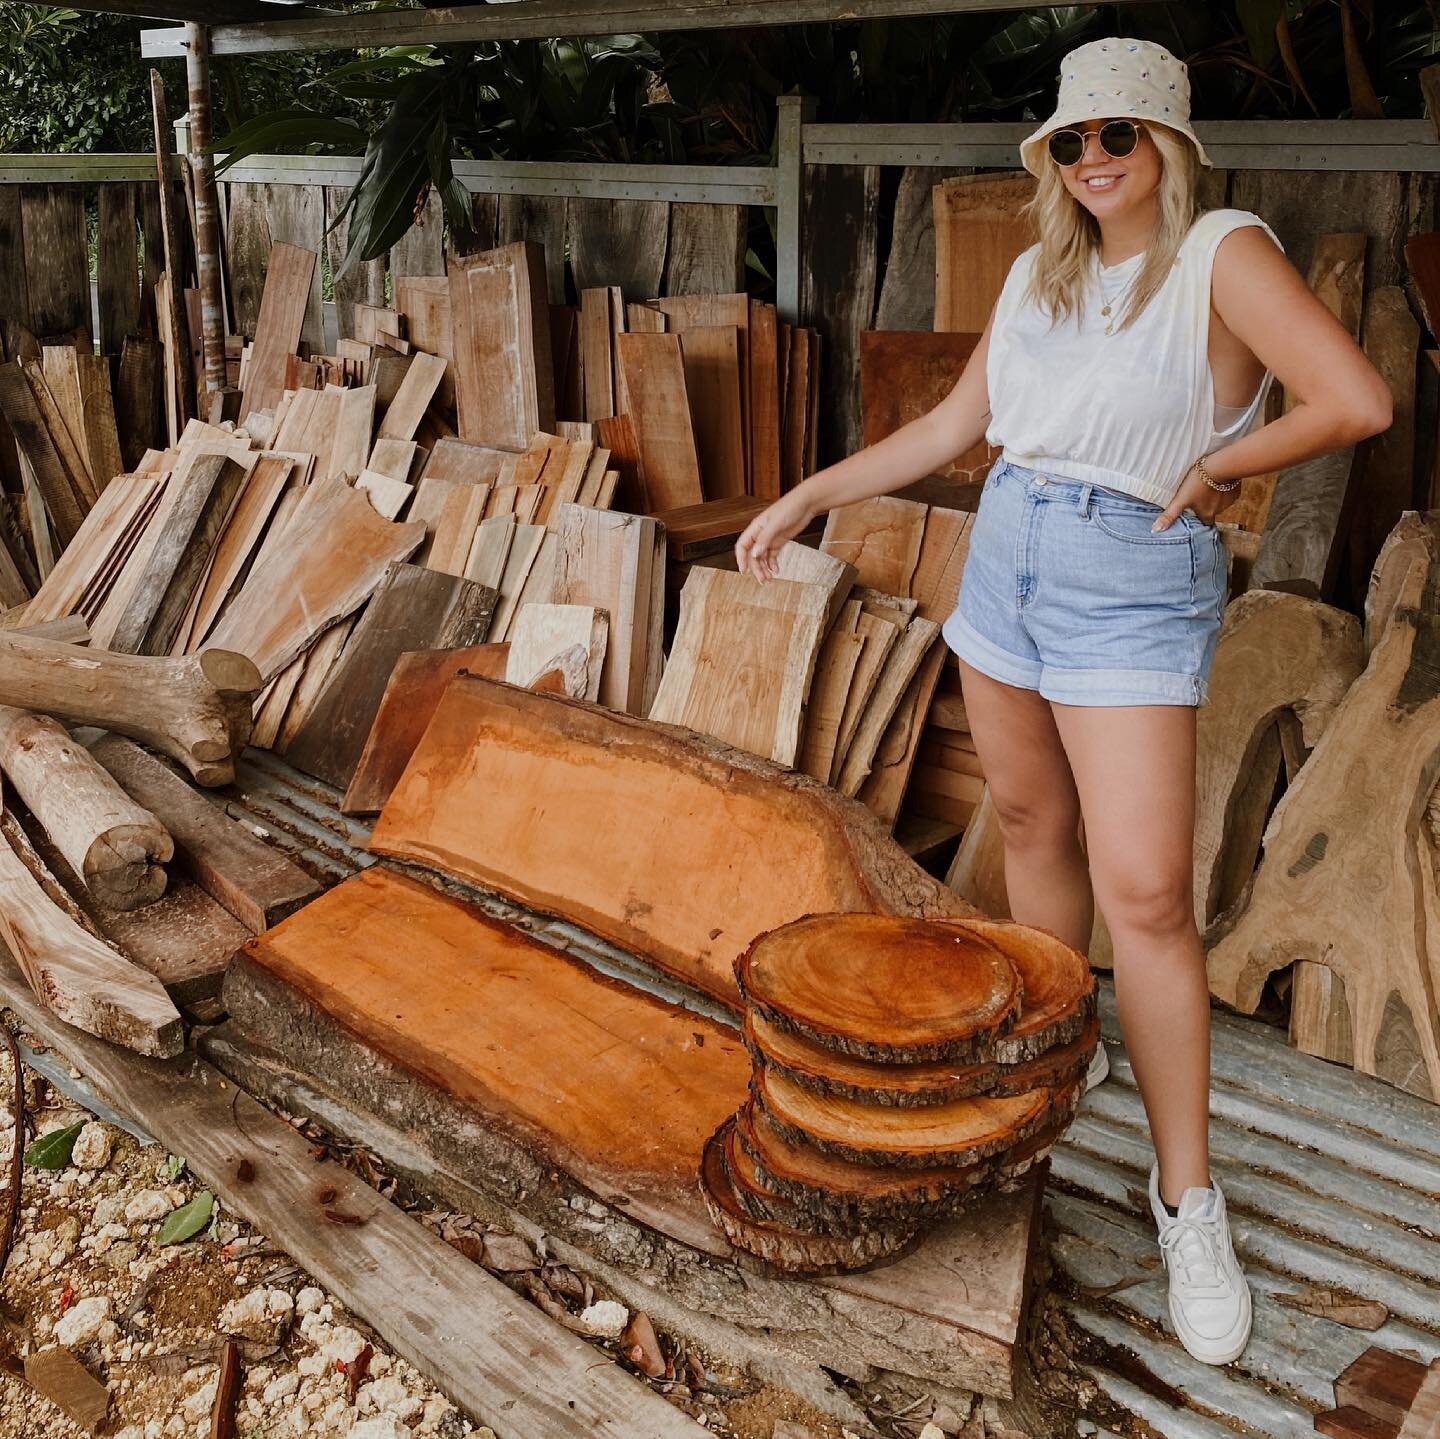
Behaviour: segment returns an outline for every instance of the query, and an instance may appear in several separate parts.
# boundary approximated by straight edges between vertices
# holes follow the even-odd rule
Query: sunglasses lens
[[[1062,166],[1071,166],[1079,161],[1083,152],[1084,137],[1074,130],[1062,130],[1052,133],[1049,139],[1049,152],[1056,163]]]
[[[1128,120],[1109,121],[1100,131],[1101,145],[1110,156],[1117,158],[1128,156],[1135,149],[1138,139],[1138,131],[1134,123]]]

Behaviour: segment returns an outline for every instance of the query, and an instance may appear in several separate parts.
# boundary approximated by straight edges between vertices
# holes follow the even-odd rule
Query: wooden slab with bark
[[[1434,738],[1440,719],[1440,559],[1414,559],[1367,666],[1348,691],[1264,830],[1264,854],[1250,889],[1204,933],[1211,988],[1220,998],[1247,1012],[1255,1008],[1268,974],[1297,960],[1325,964],[1343,981],[1354,1068],[1431,1099],[1440,1098],[1440,1020],[1433,998],[1440,988],[1435,949],[1425,939],[1440,927],[1440,900],[1433,866],[1426,861],[1435,841],[1426,834],[1426,804],[1434,787]]]
[[[434,866],[543,911],[562,915],[737,1007],[733,963],[755,936],[803,914],[841,911],[963,916],[976,912],[914,864],[861,806],[844,801],[825,785],[689,731],[462,675],[451,684],[374,830],[371,851]],[[627,846],[596,846],[593,835],[626,815]],[[673,865],[684,865],[684,881],[657,882]],[[737,866],[736,834],[748,836]]]
[[[682,591],[679,621],[650,717],[656,720],[683,725],[784,765],[793,765],[798,755],[802,716],[828,615],[831,595],[824,586],[780,579],[761,582],[747,575],[699,566],[692,569]]]
[[[497,594],[487,586],[408,564],[396,564],[367,605],[308,717],[285,751],[288,763],[343,790],[352,779],[395,662],[407,651],[451,648],[479,643],[487,634]]]
[[[365,496],[340,480],[317,480],[306,493],[306,503],[287,527],[279,544],[255,564],[247,581],[213,631],[210,643],[251,657],[265,682],[274,678],[328,627],[356,611],[380,584],[389,566],[407,558],[425,538],[423,523],[397,524],[381,519]]]
[[[279,242],[270,249],[253,348],[247,369],[243,408],[239,421],[242,426],[252,411],[273,409],[283,391],[286,358],[298,352],[318,257],[315,251]]]
[[[182,1052],[184,1040],[181,1018],[159,982],[102,943],[53,902],[7,841],[0,837],[0,936],[38,999],[62,1021],[144,1055],[166,1058]]]
[[[253,933],[261,933],[321,892],[320,885],[276,848],[261,841],[194,789],[166,763],[121,736],[107,733],[90,746],[90,754],[129,796],[152,812],[172,836],[179,865]]]
[[[129,735],[180,761],[198,783],[209,787],[233,782],[235,759],[250,737],[251,705],[262,684],[254,663],[245,656],[216,648],[182,659],[129,656],[10,633],[0,635],[0,704],[38,711],[70,723],[88,724]]]
[[[0,766],[18,794],[87,889],[106,907],[130,911],[152,903],[166,891],[167,877],[163,865],[173,857],[173,840],[162,822],[128,794],[57,721],[0,704]]]
[[[511,629],[505,679],[510,683],[528,687],[552,669],[563,667],[560,660],[572,650],[579,650],[577,697],[592,701],[597,700],[606,646],[609,621],[607,611],[590,605],[533,603],[522,606]]]

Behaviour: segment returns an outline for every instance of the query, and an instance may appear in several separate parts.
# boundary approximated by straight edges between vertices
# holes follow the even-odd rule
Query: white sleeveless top
[[[1162,505],[1169,504],[1186,470],[1198,456],[1242,438],[1262,415],[1273,376],[1268,369],[1246,407],[1217,406],[1208,352],[1212,262],[1220,240],[1234,228],[1261,226],[1284,252],[1272,229],[1253,212],[1225,207],[1199,215],[1182,242],[1170,275],[1132,327],[1105,335],[1105,324],[1123,319],[1128,302],[1127,279],[1139,271],[1143,252],[1104,270],[1105,290],[1115,296],[1111,317],[1103,317],[1098,260],[1093,262],[1084,314],[1054,326],[1035,304],[1019,304],[1040,246],[1034,245],[1015,259],[1004,284],[993,319],[986,370],[991,416],[985,437],[989,444],[1003,447],[1003,459],[1050,474],[1094,483]]]

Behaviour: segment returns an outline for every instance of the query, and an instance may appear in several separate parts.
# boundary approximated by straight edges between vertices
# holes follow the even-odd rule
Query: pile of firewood
[[[808,916],[759,937],[736,965],[746,1011],[744,1038],[754,1060],[749,1099],[711,1138],[702,1161],[700,1185],[713,1219],[733,1244],[789,1272],[823,1273],[861,1267],[904,1251],[924,1226],[958,1211],[986,1193],[1007,1189],[1047,1156],[1074,1112],[1098,1038],[1094,980],[1084,957],[1044,931],[1012,923],[841,914]]]

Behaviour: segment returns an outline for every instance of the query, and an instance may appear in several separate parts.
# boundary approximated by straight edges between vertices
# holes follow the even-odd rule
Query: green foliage
[[[32,1168],[58,1170],[65,1168],[70,1162],[76,1141],[83,1127],[83,1121],[62,1129],[51,1131],[33,1141],[24,1153],[24,1163]]]

